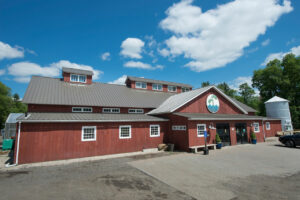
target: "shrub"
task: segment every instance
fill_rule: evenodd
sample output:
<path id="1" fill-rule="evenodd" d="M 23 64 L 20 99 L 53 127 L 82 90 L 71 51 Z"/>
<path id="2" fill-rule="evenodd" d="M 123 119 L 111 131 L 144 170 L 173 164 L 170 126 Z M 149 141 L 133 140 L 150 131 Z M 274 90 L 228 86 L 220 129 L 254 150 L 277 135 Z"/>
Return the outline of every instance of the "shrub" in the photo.
<path id="1" fill-rule="evenodd" d="M 256 135 L 252 130 L 250 133 L 250 136 L 252 140 L 256 140 Z"/>
<path id="2" fill-rule="evenodd" d="M 217 132 L 215 139 L 216 143 L 221 143 L 221 140 L 218 133 Z"/>

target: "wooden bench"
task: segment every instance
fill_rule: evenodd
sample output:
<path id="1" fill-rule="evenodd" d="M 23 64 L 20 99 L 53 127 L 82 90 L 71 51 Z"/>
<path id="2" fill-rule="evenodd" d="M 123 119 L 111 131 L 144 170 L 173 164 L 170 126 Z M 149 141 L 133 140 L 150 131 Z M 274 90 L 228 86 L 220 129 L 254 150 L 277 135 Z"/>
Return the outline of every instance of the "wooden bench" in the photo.
<path id="1" fill-rule="evenodd" d="M 199 146 L 195 146 L 189 147 L 189 150 L 190 148 L 193 153 L 198 153 L 198 149 L 204 149 L 205 147 L 205 145 L 201 145 Z M 207 144 L 208 149 L 209 148 L 212 148 L 214 151 L 216 148 L 216 144 Z"/>

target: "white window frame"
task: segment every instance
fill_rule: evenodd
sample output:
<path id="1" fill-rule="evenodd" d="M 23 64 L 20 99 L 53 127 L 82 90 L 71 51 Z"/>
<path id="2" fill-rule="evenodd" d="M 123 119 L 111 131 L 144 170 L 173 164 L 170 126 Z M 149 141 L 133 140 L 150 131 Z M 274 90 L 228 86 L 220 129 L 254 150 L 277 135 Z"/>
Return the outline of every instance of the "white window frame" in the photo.
<path id="1" fill-rule="evenodd" d="M 270 122 L 266 122 L 266 130 L 270 130 L 271 129 L 271 125 Z"/>
<path id="2" fill-rule="evenodd" d="M 150 137 L 160 137 L 160 125 L 150 125 L 150 130 L 149 128 L 150 132 L 149 130 L 150 134 Z M 152 128 L 155 128 L 153 127 L 158 127 L 157 131 L 158 129 L 158 134 L 156 135 L 152 135 L 152 130 L 151 132 Z"/>
<path id="3" fill-rule="evenodd" d="M 120 108 L 102 108 L 102 113 L 120 113 Z M 119 110 L 117 112 L 113 112 L 113 110 Z M 110 111 L 105 111 L 105 110 L 109 110 Z"/>
<path id="4" fill-rule="evenodd" d="M 97 130 L 96 126 L 83 126 L 82 129 L 81 141 L 85 142 L 86 141 L 96 141 L 97 135 Z M 89 129 L 92 128 L 94 129 L 94 138 L 86 139 L 84 139 L 84 129 L 87 129 L 88 127 Z"/>
<path id="5" fill-rule="evenodd" d="M 163 85 L 162 84 L 152 83 L 152 90 L 159 91 L 163 91 Z M 161 88 L 160 90 L 158 86 L 161 86 Z M 155 87 L 156 85 L 156 89 Z"/>
<path id="6" fill-rule="evenodd" d="M 255 133 L 259 133 L 260 131 L 259 122 L 255 122 L 253 123 L 254 131 Z M 256 124 L 258 129 L 259 130 L 254 130 L 256 129 Z"/>
<path id="7" fill-rule="evenodd" d="M 135 82 L 135 87 L 141 89 L 147 89 L 147 83 L 145 82 Z M 145 84 L 145 87 L 143 87 L 143 84 Z M 140 86 L 137 85 L 140 84 Z"/>
<path id="8" fill-rule="evenodd" d="M 131 125 L 121 125 L 123 126 L 119 126 L 119 139 L 130 139 L 131 137 Z M 121 129 L 124 128 L 129 128 L 129 135 L 130 136 L 126 137 L 121 136 Z"/>
<path id="9" fill-rule="evenodd" d="M 93 111 L 92 107 L 72 107 L 72 112 L 93 112 Z M 84 109 L 91 109 L 91 111 L 84 111 Z M 76 111 L 73 109 L 80 109 L 80 111 Z"/>
<path id="10" fill-rule="evenodd" d="M 144 113 L 144 109 L 128 109 L 128 113 L 131 114 L 143 114 Z"/>
<path id="11" fill-rule="evenodd" d="M 168 85 L 168 92 L 177 92 L 177 86 Z M 170 87 L 175 88 L 175 90 L 170 90 Z"/>
<path id="12" fill-rule="evenodd" d="M 186 125 L 173 125 L 172 128 L 173 131 L 186 131 Z"/>
<path id="13" fill-rule="evenodd" d="M 197 137 L 204 137 L 204 131 L 207 131 L 206 126 L 206 124 L 197 124 Z M 200 130 L 203 131 L 203 134 L 199 134 L 199 130 L 200 132 L 199 128 L 200 126 L 204 126 L 204 130 Z"/>
<path id="14" fill-rule="evenodd" d="M 190 91 L 190 89 L 186 87 L 182 87 L 181 90 L 182 92 L 186 92 Z"/>
<path id="15" fill-rule="evenodd" d="M 86 75 L 74 74 L 70 74 L 70 78 L 70 82 L 86 83 L 87 81 L 87 76 Z M 78 77 L 83 76 L 85 77 L 85 81 L 84 82 L 79 80 L 81 79 Z M 72 78 L 72 76 L 76 76 L 77 78 L 77 80 L 76 81 L 72 80 L 71 76 Z"/>

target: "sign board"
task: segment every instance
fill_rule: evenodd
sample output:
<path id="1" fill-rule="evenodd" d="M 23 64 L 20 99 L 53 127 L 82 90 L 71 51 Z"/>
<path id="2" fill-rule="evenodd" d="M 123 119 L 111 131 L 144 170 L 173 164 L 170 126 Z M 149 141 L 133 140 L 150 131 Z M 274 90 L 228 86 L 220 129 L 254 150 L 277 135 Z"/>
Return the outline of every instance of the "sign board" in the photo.
<path id="1" fill-rule="evenodd" d="M 206 102 L 207 109 L 212 113 L 214 113 L 218 112 L 220 105 L 219 101 L 217 96 L 213 94 L 209 94 L 211 95 L 208 95 Z"/>

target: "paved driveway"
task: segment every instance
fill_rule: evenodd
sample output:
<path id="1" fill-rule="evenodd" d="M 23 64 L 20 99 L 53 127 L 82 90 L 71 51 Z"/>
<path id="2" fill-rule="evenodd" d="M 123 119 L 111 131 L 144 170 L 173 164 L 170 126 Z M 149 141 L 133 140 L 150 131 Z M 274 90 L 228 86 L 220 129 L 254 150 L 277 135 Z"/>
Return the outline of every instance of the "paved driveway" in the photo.
<path id="1" fill-rule="evenodd" d="M 300 199 L 300 148 L 293 149 L 280 146 L 274 143 L 262 143 L 255 145 L 244 145 L 228 147 L 221 150 L 210 151 L 210 155 L 206 156 L 199 154 L 192 154 L 184 153 L 167 157 L 155 158 L 147 160 L 136 161 L 129 163 L 133 166 L 167 184 L 197 199 L 293 199 Z"/>

